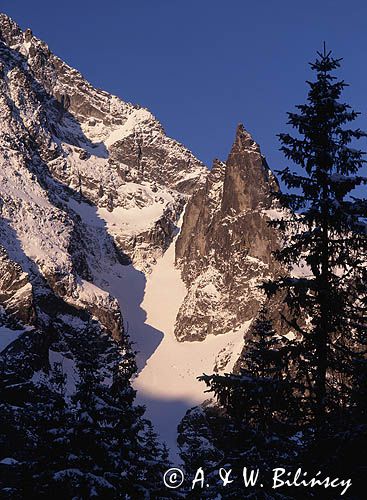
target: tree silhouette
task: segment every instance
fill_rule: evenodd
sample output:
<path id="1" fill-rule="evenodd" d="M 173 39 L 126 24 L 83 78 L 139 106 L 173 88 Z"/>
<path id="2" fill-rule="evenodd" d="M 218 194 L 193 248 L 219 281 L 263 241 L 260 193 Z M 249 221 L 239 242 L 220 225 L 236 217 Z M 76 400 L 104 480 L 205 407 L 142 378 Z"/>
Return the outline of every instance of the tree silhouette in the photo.
<path id="1" fill-rule="evenodd" d="M 307 361 L 311 377 L 310 392 L 316 425 L 318 429 L 322 428 L 327 413 L 347 399 L 353 361 L 360 349 L 361 336 L 366 327 L 365 303 L 366 287 L 362 286 L 367 252 L 367 234 L 366 229 L 367 201 L 355 197 L 355 188 L 366 183 L 366 178 L 359 173 L 364 161 L 364 152 L 353 147 L 356 140 L 366 137 L 366 133 L 358 129 L 345 128 L 346 124 L 355 120 L 359 114 L 339 99 L 347 84 L 333 75 L 334 70 L 339 68 L 341 59 L 334 59 L 325 49 L 310 66 L 316 74 L 315 82 L 307 82 L 309 89 L 307 103 L 297 106 L 298 113 L 288 113 L 289 123 L 299 132 L 295 138 L 287 133 L 280 134 L 281 151 L 300 168 L 296 172 L 287 167 L 278 172 L 289 192 L 275 194 L 291 212 L 291 216 L 272 221 L 272 225 L 283 231 L 285 235 L 285 245 L 277 254 L 277 258 L 290 269 L 290 275 L 267 283 L 264 288 L 270 295 L 280 290 L 286 290 L 285 299 L 293 314 L 291 325 L 300 334 L 303 347 L 303 355 Z M 294 275 L 292 267 L 306 265 L 307 273 L 302 276 Z"/>

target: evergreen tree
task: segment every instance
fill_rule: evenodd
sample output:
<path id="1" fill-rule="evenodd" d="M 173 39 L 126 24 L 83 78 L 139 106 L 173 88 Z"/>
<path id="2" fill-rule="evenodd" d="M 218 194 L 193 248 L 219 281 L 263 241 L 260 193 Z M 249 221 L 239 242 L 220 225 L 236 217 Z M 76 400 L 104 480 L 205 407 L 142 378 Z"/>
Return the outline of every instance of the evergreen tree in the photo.
<path id="1" fill-rule="evenodd" d="M 34 424 L 36 427 L 35 432 L 37 440 L 34 452 L 34 463 L 32 468 L 28 473 L 30 476 L 28 483 L 28 492 L 23 496 L 31 498 L 60 498 L 60 492 L 57 486 L 55 488 L 54 476 L 58 471 L 68 467 L 71 455 L 69 434 L 72 423 L 73 417 L 65 399 L 66 391 L 66 375 L 63 371 L 61 363 L 55 363 L 50 371 L 48 388 L 42 387 L 48 395 L 47 400 L 44 400 L 32 410 L 35 412 L 35 419 Z"/>
<path id="2" fill-rule="evenodd" d="M 54 484 L 69 494 L 71 498 L 76 495 L 86 499 L 95 496 L 108 499 L 123 498 L 121 499 L 148 498 L 162 488 L 163 471 L 170 465 L 163 462 L 166 458 L 151 427 L 150 423 L 143 418 L 144 407 L 134 405 L 136 391 L 131 387 L 130 380 L 136 369 L 135 358 L 127 342 L 122 349 L 111 341 L 110 370 L 112 377 L 106 378 L 102 369 L 97 364 L 93 349 L 85 353 L 78 363 L 79 381 L 76 392 L 73 397 L 72 419 L 68 434 L 70 442 L 70 459 L 66 468 L 57 472 L 54 476 Z"/>
<path id="3" fill-rule="evenodd" d="M 175 491 L 171 492 L 164 484 L 163 479 L 164 474 L 171 466 L 167 446 L 158 444 L 158 437 L 153 428 L 152 424 L 148 421 L 146 421 L 143 443 L 139 462 L 141 463 L 139 467 L 143 484 L 148 498 L 166 499 L 171 498 L 178 498 L 179 496 Z"/>
<path id="4" fill-rule="evenodd" d="M 1 448 L 0 467 L 0 497 L 12 499 L 51 498 L 55 499 L 88 498 L 93 497 L 130 500 L 137 498 L 175 498 L 163 485 L 163 473 L 169 467 L 168 450 L 160 445 L 150 423 L 143 418 L 145 408 L 134 404 L 136 392 L 131 385 L 131 378 L 136 372 L 135 356 L 127 339 L 120 342 L 114 340 L 95 323 L 91 321 L 87 328 L 79 330 L 77 335 L 64 332 L 63 341 L 67 340 L 68 355 L 74 362 L 67 375 L 63 372 L 61 363 L 57 363 L 47 372 L 47 365 L 29 380 L 32 371 L 18 373 L 16 364 L 7 366 L 5 362 L 1 364 L 0 439 Z M 65 382 L 76 382 L 76 391 L 71 393 L 73 385 Z"/>
<path id="5" fill-rule="evenodd" d="M 273 222 L 274 226 L 286 232 L 285 245 L 277 254 L 278 259 L 288 267 L 305 264 L 309 271 L 308 276 L 296 277 L 287 276 L 266 284 L 265 289 L 270 294 L 285 289 L 285 299 L 293 314 L 292 326 L 301 336 L 300 347 L 310 375 L 309 390 L 317 431 L 321 432 L 327 414 L 349 405 L 349 396 L 354 360 L 361 351 L 361 337 L 366 328 L 366 314 L 359 306 L 365 300 L 366 288 L 363 279 L 367 254 L 367 234 L 366 230 L 367 202 L 351 196 L 355 188 L 366 183 L 366 179 L 358 173 L 364 162 L 362 150 L 352 148 L 350 143 L 367 135 L 359 129 L 349 129 L 344 126 L 357 118 L 358 114 L 339 99 L 346 84 L 333 75 L 333 71 L 339 68 L 341 60 L 333 58 L 325 49 L 310 67 L 317 74 L 314 82 L 308 82 L 309 88 L 307 103 L 297 106 L 298 113 L 288 113 L 289 123 L 299 132 L 295 138 L 287 134 L 280 134 L 281 148 L 286 157 L 299 166 L 299 171 L 293 173 L 288 166 L 278 173 L 290 192 L 276 195 L 291 211 L 291 216 Z"/>
<path id="6" fill-rule="evenodd" d="M 223 498 L 235 498 L 241 494 L 241 477 L 243 465 L 259 469 L 269 481 L 272 467 L 287 463 L 289 468 L 294 467 L 299 445 L 294 437 L 299 430 L 301 417 L 299 410 L 303 395 L 302 386 L 294 380 L 293 375 L 298 354 L 298 344 L 277 335 L 268 316 L 267 309 L 263 308 L 249 333 L 249 339 L 239 373 L 204 376 L 198 378 L 206 383 L 226 412 L 227 418 L 221 417 L 223 428 L 216 430 L 219 435 L 216 439 L 215 446 L 222 450 L 223 456 L 221 462 L 232 468 L 237 479 L 233 484 L 223 489 Z M 255 498 L 264 494 L 263 488 L 253 492 Z M 287 498 L 280 495 L 274 494 L 272 498 Z"/>
<path id="7" fill-rule="evenodd" d="M 245 355 L 241 361 L 242 365 L 240 373 L 232 374 L 204 376 L 198 378 L 205 382 L 216 396 L 219 402 L 236 421 L 243 422 L 265 433 L 276 426 L 280 427 L 285 422 L 288 428 L 293 417 L 293 424 L 297 422 L 298 409 L 299 405 L 296 394 L 302 386 L 298 384 L 292 379 L 298 354 L 297 344 L 285 339 L 280 338 L 273 329 L 271 320 L 267 316 L 267 310 L 263 308 L 251 329 Z"/>
<path id="8" fill-rule="evenodd" d="M 11 449 L 9 456 L 15 459 L 6 467 L 9 473 L 4 476 L 7 494 L 4 498 L 50 498 L 50 493 L 56 498 L 61 498 L 59 491 L 53 487 L 53 476 L 59 470 L 67 466 L 70 452 L 70 442 L 68 438 L 70 419 L 70 414 L 63 396 L 65 377 L 58 365 L 53 372 L 51 371 L 49 381 L 45 377 L 35 384 L 31 383 L 26 386 L 28 401 L 22 401 L 15 411 L 14 406 L 6 411 L 3 416 L 10 412 L 13 423 L 8 435 L 19 433 L 22 442 L 18 444 L 15 439 L 8 442 Z"/>

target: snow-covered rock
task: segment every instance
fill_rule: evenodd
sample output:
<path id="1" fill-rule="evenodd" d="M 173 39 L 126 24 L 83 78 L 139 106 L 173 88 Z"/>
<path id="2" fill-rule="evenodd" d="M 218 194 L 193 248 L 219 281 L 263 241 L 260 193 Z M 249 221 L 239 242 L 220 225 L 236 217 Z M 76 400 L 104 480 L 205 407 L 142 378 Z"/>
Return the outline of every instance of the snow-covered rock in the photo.
<path id="1" fill-rule="evenodd" d="M 280 212 L 270 196 L 278 186 L 257 145 L 242 127 L 238 128 L 235 142 L 227 162 L 216 161 L 210 172 L 186 147 L 169 137 L 151 112 L 94 87 L 78 72 L 53 54 L 45 43 L 36 38 L 30 30 L 23 31 L 6 15 L 0 14 L 0 235 L 0 368 L 7 384 L 28 384 L 46 384 L 50 368 L 59 363 L 67 374 L 67 393 L 72 395 L 78 381 L 77 367 L 91 338 L 98 353 L 98 367 L 108 381 L 111 344 L 124 347 L 127 329 L 139 352 L 137 358 L 140 373 L 135 382 L 139 401 L 148 404 L 148 415 L 174 447 L 177 425 L 188 408 L 205 400 L 204 388 L 195 378 L 203 372 L 232 370 L 241 353 L 244 336 L 263 299 L 258 287 L 262 280 L 279 272 L 271 253 L 278 247 L 278 238 L 266 222 Z M 165 426 L 161 417 L 162 403 L 167 409 L 171 427 Z M 185 208 L 183 227 L 176 244 L 172 243 L 179 230 L 179 220 Z"/>
<path id="2" fill-rule="evenodd" d="M 44 374 L 50 366 L 49 351 L 71 360 L 76 351 L 75 344 L 80 332 L 96 329 L 118 341 L 124 341 L 124 329 L 121 305 L 111 292 L 113 288 L 106 278 L 112 280 L 113 270 L 128 264 L 147 272 L 168 247 L 177 231 L 176 224 L 189 195 L 205 178 L 207 169 L 186 147 L 166 136 L 162 126 L 148 110 L 126 102 L 92 86 L 83 76 L 52 53 L 46 44 L 35 37 L 29 29 L 22 31 L 17 24 L 4 14 L 0 14 L 0 108 L 2 116 L 0 128 L 0 301 L 1 309 L 0 324 L 6 333 L 6 370 L 17 362 L 21 364 L 20 375 L 28 376 L 32 369 Z M 10 335 L 7 329 L 22 331 L 28 327 L 34 327 L 23 335 Z M 118 289 L 129 285 L 121 280 Z"/>
<path id="3" fill-rule="evenodd" d="M 206 168 L 189 150 L 176 141 L 166 136 L 161 125 L 148 110 L 131 104 L 94 87 L 77 71 L 69 66 L 51 52 L 47 45 L 33 36 L 30 30 L 24 32 L 6 15 L 0 13 L 0 28 L 2 71 L 3 76 L 1 96 L 5 122 L 2 133 L 13 146 L 13 151 L 19 155 L 14 160 L 16 164 L 20 162 L 19 149 L 25 150 L 25 141 L 30 147 L 31 155 L 36 147 L 42 175 L 49 173 L 53 181 L 53 190 L 67 201 L 72 198 L 92 204 L 100 209 L 106 209 L 95 216 L 105 219 L 114 219 L 112 232 L 121 251 L 127 251 L 136 264 L 144 267 L 166 249 L 168 241 L 172 240 L 172 231 L 187 196 L 206 176 Z M 148 245 L 152 247 L 151 256 L 147 250 Z M 26 169 L 31 170 L 27 162 Z"/>

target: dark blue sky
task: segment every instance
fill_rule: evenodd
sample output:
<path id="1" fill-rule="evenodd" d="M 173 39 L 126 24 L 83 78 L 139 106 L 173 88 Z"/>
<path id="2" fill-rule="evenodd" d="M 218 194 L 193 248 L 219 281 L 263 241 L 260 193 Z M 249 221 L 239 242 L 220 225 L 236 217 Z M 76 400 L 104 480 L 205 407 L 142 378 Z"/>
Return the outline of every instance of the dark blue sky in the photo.
<path id="1" fill-rule="evenodd" d="M 345 95 L 348 101 L 363 114 L 358 125 L 367 129 L 367 2 L 363 0 L 308 0 L 304 2 L 291 0 L 103 0 L 64 0 L 59 2 L 19 0 L 1 0 L 1 10 L 14 18 L 23 28 L 31 27 L 36 36 L 46 41 L 54 52 L 80 71 L 94 84 L 127 100 L 147 107 L 159 118 L 168 134 L 182 142 L 208 165 L 215 156 L 225 160 L 232 142 L 236 124 L 241 121 L 260 144 L 273 170 L 285 164 L 278 148 L 277 133 L 285 130 L 286 112 L 305 100 L 306 88 L 305 79 L 310 78 L 309 62 L 325 40 L 338 57 L 345 57 L 341 74 L 351 85 Z"/>

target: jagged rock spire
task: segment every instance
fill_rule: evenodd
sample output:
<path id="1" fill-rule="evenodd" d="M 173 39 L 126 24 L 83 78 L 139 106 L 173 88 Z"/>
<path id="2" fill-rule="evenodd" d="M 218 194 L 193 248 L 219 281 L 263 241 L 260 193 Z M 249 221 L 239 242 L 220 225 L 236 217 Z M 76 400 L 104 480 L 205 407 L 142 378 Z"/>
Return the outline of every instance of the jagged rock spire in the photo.
<path id="1" fill-rule="evenodd" d="M 234 143 L 226 163 L 215 161 L 205 184 L 192 196 L 186 208 L 182 229 L 176 244 L 176 262 L 182 271 L 182 276 L 188 288 L 188 293 L 178 313 L 175 329 L 176 337 L 180 340 L 195 340 L 204 339 L 209 333 L 220 334 L 237 327 L 255 316 L 262 300 L 258 287 L 264 277 L 277 272 L 277 266 L 273 258 L 273 251 L 277 249 L 278 243 L 275 231 L 268 226 L 267 210 L 273 207 L 272 191 L 279 189 L 276 181 L 260 151 L 259 146 L 241 124 L 238 126 Z"/>
<path id="2" fill-rule="evenodd" d="M 271 192 L 279 189 L 276 181 L 267 164 L 265 159 L 262 155 L 259 146 L 241 123 L 237 128 L 235 140 L 226 163 L 226 172 L 224 184 L 224 194 L 222 208 L 224 212 L 231 214 L 233 212 L 237 213 L 248 210 L 253 210 L 257 208 L 269 208 L 271 204 Z"/>
<path id="3" fill-rule="evenodd" d="M 254 140 L 249 132 L 247 131 L 242 123 L 239 123 L 237 126 L 235 140 L 232 149 L 231 154 L 234 150 L 239 152 L 248 150 L 252 151 L 256 151 L 260 153 L 260 148 L 258 144 Z"/>

